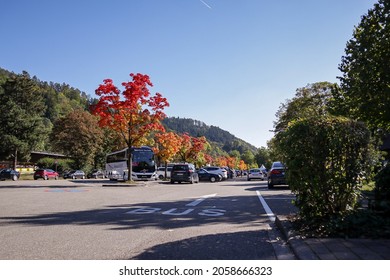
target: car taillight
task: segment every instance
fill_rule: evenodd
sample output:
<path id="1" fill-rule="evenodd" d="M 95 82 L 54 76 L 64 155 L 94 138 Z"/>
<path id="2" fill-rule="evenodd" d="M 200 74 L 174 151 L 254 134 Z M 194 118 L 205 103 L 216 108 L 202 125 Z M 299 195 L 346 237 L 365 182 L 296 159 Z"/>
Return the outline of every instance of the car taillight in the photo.
<path id="1" fill-rule="evenodd" d="M 271 172 L 271 174 L 281 174 L 281 171 L 276 169 L 273 169 Z"/>

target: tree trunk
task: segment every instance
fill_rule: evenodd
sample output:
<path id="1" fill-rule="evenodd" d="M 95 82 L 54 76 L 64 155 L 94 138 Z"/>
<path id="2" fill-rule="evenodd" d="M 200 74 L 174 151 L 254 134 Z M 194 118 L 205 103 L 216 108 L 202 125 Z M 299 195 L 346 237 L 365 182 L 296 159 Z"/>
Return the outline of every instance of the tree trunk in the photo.
<path id="1" fill-rule="evenodd" d="M 17 156 L 18 152 L 18 151 L 15 147 L 14 156 L 13 165 L 13 169 L 16 170 L 17 163 L 17 159 L 18 155 Z"/>
<path id="2" fill-rule="evenodd" d="M 131 150 L 132 146 L 130 144 L 128 147 L 128 176 L 127 181 L 132 181 L 132 154 Z"/>

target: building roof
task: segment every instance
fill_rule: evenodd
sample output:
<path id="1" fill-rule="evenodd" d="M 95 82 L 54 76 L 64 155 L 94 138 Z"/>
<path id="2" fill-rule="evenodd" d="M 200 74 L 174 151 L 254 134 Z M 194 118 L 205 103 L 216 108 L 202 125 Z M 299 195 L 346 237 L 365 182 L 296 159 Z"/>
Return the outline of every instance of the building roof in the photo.
<path id="1" fill-rule="evenodd" d="M 36 151 L 32 151 L 31 154 L 31 160 L 32 162 L 36 162 L 40 159 L 46 157 L 60 159 L 60 158 L 63 159 L 70 158 L 70 157 L 65 155 L 56 153 L 48 152 L 43 152 L 45 151 L 40 152 Z"/>

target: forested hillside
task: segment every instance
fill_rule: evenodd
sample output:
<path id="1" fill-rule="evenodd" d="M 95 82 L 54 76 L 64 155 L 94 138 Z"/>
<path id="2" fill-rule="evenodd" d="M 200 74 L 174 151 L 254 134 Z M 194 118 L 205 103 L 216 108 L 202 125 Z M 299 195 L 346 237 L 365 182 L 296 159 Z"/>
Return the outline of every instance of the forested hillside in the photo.
<path id="1" fill-rule="evenodd" d="M 33 85 L 35 94 L 43 97 L 45 105 L 44 117 L 52 123 L 54 123 L 57 119 L 66 115 L 75 109 L 81 109 L 88 110 L 89 105 L 92 100 L 86 93 L 65 83 L 59 84 L 61 83 L 41 81 L 35 76 L 32 77 L 25 71 L 21 74 L 14 73 L 4 69 L 0 68 L 0 86 L 10 77 L 22 75 L 31 82 L 31 87 Z"/>
<path id="2" fill-rule="evenodd" d="M 232 134 L 218 127 L 214 126 L 209 126 L 201 121 L 188 118 L 172 117 L 168 117 L 163 120 L 163 124 L 168 131 L 173 131 L 179 133 L 187 133 L 192 136 L 197 137 L 201 136 L 205 136 L 210 143 L 214 143 L 216 145 L 224 151 L 228 153 L 234 150 L 238 151 L 242 154 L 246 151 L 250 151 L 255 154 L 257 150 L 256 147 L 236 137 Z"/>

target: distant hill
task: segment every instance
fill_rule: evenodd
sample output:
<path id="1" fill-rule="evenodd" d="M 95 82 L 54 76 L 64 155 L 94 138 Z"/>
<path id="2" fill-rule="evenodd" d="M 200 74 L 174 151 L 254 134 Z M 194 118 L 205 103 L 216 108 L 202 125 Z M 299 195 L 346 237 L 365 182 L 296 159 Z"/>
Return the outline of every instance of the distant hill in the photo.
<path id="1" fill-rule="evenodd" d="M 248 150 L 255 154 L 257 151 L 256 147 L 248 143 L 243 140 L 236 137 L 232 134 L 218 127 L 214 126 L 210 126 L 201 121 L 188 118 L 172 117 L 167 117 L 162 122 L 165 128 L 169 131 L 173 131 L 177 133 L 183 133 L 187 132 L 190 136 L 196 137 L 205 136 L 208 140 L 208 141 L 217 146 L 225 152 L 228 153 L 231 151 L 236 150 L 240 152 L 241 154 Z"/>

